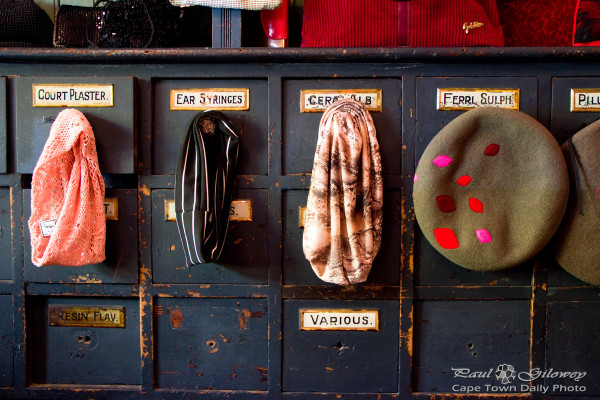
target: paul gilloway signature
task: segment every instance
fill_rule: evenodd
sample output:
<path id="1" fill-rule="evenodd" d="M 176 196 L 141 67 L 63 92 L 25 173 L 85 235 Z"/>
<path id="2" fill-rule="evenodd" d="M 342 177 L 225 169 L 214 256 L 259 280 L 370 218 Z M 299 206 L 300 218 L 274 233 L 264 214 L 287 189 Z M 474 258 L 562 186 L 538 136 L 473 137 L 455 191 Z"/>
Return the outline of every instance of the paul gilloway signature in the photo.
<path id="1" fill-rule="evenodd" d="M 534 368 L 527 371 L 522 371 L 517 374 L 518 379 L 524 382 L 532 382 L 538 379 L 570 379 L 577 382 L 584 378 L 588 373 L 584 371 L 556 371 L 552 368 L 545 370 L 538 368 Z M 474 379 L 491 378 L 494 376 L 494 368 L 490 368 L 489 370 L 477 371 L 473 371 L 469 368 L 451 368 L 454 373 L 454 378 Z"/>

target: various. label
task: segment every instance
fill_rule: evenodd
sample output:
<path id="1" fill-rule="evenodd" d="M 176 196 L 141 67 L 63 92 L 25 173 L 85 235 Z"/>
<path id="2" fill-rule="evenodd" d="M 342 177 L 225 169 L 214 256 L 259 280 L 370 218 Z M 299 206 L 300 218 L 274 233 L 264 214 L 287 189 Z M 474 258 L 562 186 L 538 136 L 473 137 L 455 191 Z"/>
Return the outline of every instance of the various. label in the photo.
<path id="1" fill-rule="evenodd" d="M 367 110 L 372 111 L 382 111 L 382 89 L 344 89 L 340 90 L 332 89 L 328 90 L 316 89 L 311 89 L 307 90 L 301 90 L 300 97 L 300 113 L 313 112 L 322 112 L 337 100 L 344 98 L 350 98 L 360 102 L 364 105 Z"/>
<path id="2" fill-rule="evenodd" d="M 33 107 L 112 107 L 114 104 L 113 89 L 113 84 L 32 84 Z"/>
<path id="3" fill-rule="evenodd" d="M 379 331 L 379 310 L 359 310 L 337 309 L 300 309 L 300 330 L 343 330 L 366 331 L 368 330 Z"/>
<path id="4" fill-rule="evenodd" d="M 116 328 L 125 328 L 125 307 L 92 307 L 66 306 L 50 305 L 48 309 L 49 326 L 77 327 L 93 327 Z"/>
<path id="5" fill-rule="evenodd" d="M 463 110 L 467 110 L 480 107 L 494 107 L 519 110 L 519 99 L 520 89 L 484 89 L 452 88 L 437 88 L 437 110 L 456 111 Z"/>
<path id="6" fill-rule="evenodd" d="M 213 88 L 211 89 L 172 89 L 170 92 L 170 110 L 174 111 L 181 110 L 219 110 L 223 111 L 230 110 L 249 110 L 249 88 Z"/>

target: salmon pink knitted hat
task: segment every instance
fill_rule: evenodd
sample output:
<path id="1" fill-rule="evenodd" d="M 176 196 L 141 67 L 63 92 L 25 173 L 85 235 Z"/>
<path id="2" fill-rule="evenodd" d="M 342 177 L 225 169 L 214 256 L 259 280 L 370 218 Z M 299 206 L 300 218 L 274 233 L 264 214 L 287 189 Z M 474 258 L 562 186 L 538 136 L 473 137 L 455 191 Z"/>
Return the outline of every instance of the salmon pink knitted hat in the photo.
<path id="1" fill-rule="evenodd" d="M 32 251 L 32 261 L 37 267 L 48 265 L 78 266 L 100 262 L 105 259 L 105 247 L 106 225 L 103 203 L 105 190 L 104 182 L 99 169 L 94 136 L 91 126 L 83 114 L 76 109 L 66 109 L 59 113 L 51 128 L 49 137 L 33 172 L 31 200 L 31 216 L 28 223 L 30 231 Z"/>

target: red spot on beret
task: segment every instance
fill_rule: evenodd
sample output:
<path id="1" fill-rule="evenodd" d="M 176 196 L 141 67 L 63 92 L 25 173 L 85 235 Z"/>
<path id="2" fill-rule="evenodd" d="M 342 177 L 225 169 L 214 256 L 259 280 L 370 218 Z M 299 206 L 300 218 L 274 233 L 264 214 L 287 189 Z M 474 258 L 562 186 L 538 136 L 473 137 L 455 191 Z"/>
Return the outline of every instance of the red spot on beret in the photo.
<path id="1" fill-rule="evenodd" d="M 484 152 L 484 155 L 489 156 L 494 156 L 498 153 L 500 146 L 500 145 L 492 143 L 493 144 L 488 145 Z"/>
<path id="2" fill-rule="evenodd" d="M 446 249 L 454 249 L 459 247 L 459 243 L 457 238 L 455 234 L 452 229 L 448 228 L 439 228 L 434 230 L 434 234 L 437 241 L 440 246 Z"/>
<path id="3" fill-rule="evenodd" d="M 483 205 L 481 201 L 475 198 L 469 198 L 469 206 L 473 212 L 482 213 L 483 211 Z"/>
<path id="4" fill-rule="evenodd" d="M 451 197 L 447 195 L 440 195 L 436 197 L 438 208 L 443 212 L 447 213 L 455 211 L 456 209 L 455 203 Z"/>
<path id="5" fill-rule="evenodd" d="M 462 176 L 455 182 L 461 186 L 467 186 L 472 180 L 472 178 L 471 177 L 467 175 L 464 175 Z"/>

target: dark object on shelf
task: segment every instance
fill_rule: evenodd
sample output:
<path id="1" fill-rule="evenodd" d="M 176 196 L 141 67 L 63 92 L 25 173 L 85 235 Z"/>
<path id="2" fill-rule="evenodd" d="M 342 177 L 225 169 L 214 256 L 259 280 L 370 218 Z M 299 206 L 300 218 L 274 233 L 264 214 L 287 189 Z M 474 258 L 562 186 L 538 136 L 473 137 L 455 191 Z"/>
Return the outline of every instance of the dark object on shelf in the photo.
<path id="1" fill-rule="evenodd" d="M 9 47 L 52 47 L 52 33 L 53 25 L 51 20 L 47 14 L 32 0 L 0 0 L 0 46 Z"/>
<path id="2" fill-rule="evenodd" d="M 181 7 L 180 19 L 177 24 L 176 34 L 177 38 L 177 47 L 211 47 L 212 41 L 212 9 L 209 7 L 199 6 Z"/>
<path id="3" fill-rule="evenodd" d="M 573 22 L 577 0 L 550 0 L 542 1 L 520 0 L 503 0 L 497 2 L 501 25 L 504 35 L 506 47 L 539 47 L 570 46 L 573 38 Z"/>
<path id="4" fill-rule="evenodd" d="M 94 4 L 94 11 L 91 15 L 90 24 L 99 29 L 99 39 L 97 43 L 88 37 L 88 42 L 99 47 L 114 48 L 172 47 L 177 45 L 176 27 L 181 15 L 180 8 L 173 6 L 166 0 L 97 0 Z M 103 11 L 97 16 L 95 10 L 99 9 Z M 88 28 L 88 33 L 95 30 L 92 28 Z"/>
<path id="5" fill-rule="evenodd" d="M 166 1 L 138 1 L 127 2 L 131 4 L 136 3 L 142 7 L 143 13 L 139 13 L 140 9 L 134 6 L 123 15 L 113 8 L 120 2 L 110 2 L 109 13 L 107 17 L 105 7 L 84 7 L 65 5 L 60 6 L 55 19 L 53 43 L 55 47 L 73 47 L 78 48 L 91 47 L 210 47 L 212 38 L 211 19 L 212 8 L 198 6 L 182 8 L 173 7 Z M 163 21 L 161 16 L 161 7 L 165 8 L 168 19 Z M 134 24 L 128 25 L 121 22 L 135 19 Z M 145 12 L 143 5 L 153 4 L 148 9 L 149 13 Z M 113 19 L 106 21 L 108 17 Z"/>
<path id="6" fill-rule="evenodd" d="M 578 46 L 596 46 L 600 45 L 600 1 L 594 0 L 579 0 L 577 4 L 573 40 L 573 45 Z"/>
<path id="7" fill-rule="evenodd" d="M 98 20 L 101 16 L 102 11 L 99 9 L 93 9 L 89 7 L 85 7 L 66 5 L 61 5 L 56 15 L 55 19 L 53 43 L 55 47 L 89 47 L 88 40 L 97 46 L 101 32 L 95 24 L 87 24 L 90 19 Z"/>

